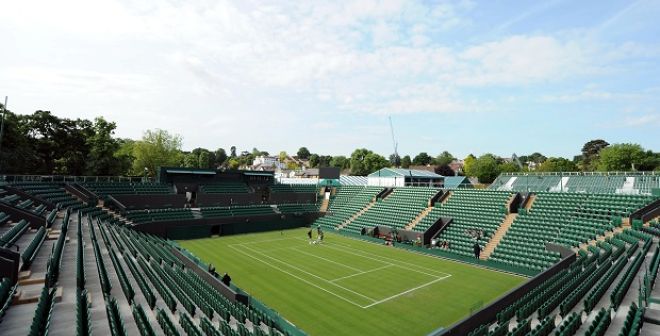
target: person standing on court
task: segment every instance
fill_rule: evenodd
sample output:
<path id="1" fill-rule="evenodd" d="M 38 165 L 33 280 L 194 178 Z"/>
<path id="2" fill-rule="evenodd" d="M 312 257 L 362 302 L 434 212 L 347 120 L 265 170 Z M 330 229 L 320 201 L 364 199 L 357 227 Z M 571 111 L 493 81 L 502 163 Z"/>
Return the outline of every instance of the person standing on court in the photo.
<path id="1" fill-rule="evenodd" d="M 479 259 L 480 254 L 481 250 L 480 245 L 479 247 L 478 241 L 475 241 L 474 246 L 474 250 L 475 258 L 478 259 Z"/>

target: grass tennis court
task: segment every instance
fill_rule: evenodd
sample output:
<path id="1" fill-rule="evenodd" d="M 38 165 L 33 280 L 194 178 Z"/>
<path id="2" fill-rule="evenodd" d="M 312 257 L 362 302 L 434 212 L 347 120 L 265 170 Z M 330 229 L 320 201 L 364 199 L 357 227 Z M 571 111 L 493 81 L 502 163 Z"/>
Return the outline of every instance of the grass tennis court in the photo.
<path id="1" fill-rule="evenodd" d="M 327 232 L 323 244 L 309 244 L 306 234 L 308 229 L 291 230 L 184 241 L 179 244 L 203 260 L 214 264 L 218 272 L 228 272 L 237 285 L 269 306 L 311 335 L 424 335 L 440 327 L 445 327 L 465 317 L 479 304 L 486 304 L 527 279 L 522 277 L 489 270 L 461 263 L 358 240 Z"/>

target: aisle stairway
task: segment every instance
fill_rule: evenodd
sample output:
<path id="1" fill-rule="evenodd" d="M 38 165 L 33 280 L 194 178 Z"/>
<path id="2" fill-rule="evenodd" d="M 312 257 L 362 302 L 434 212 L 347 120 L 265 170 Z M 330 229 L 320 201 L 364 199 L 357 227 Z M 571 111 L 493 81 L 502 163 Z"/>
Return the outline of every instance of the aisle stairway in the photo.
<path id="1" fill-rule="evenodd" d="M 338 230 L 342 229 L 347 226 L 367 211 L 376 204 L 376 200 L 373 200 L 369 203 L 363 208 L 341 224 L 335 229 Z"/>
<path id="2" fill-rule="evenodd" d="M 434 206 L 430 206 L 425 209 L 414 219 L 408 224 L 406 225 L 404 229 L 407 230 L 411 230 L 422 220 L 433 210 Z"/>
<path id="3" fill-rule="evenodd" d="M 480 260 L 487 260 L 500 242 L 502 238 L 510 228 L 517 215 L 516 213 L 512 213 L 507 215 L 500 226 L 495 232 L 488 243 L 487 243 L 485 248 L 482 252 L 480 256 Z"/>
<path id="4" fill-rule="evenodd" d="M 321 204 L 319 211 L 323 213 L 327 212 L 327 211 L 329 204 L 329 199 L 328 199 L 324 197 Z"/>

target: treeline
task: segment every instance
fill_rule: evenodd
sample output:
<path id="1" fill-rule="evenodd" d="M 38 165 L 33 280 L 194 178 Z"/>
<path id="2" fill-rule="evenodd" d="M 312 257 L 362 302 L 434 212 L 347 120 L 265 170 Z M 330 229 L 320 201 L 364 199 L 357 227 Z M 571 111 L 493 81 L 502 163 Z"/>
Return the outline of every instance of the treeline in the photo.
<path id="1" fill-rule="evenodd" d="M 231 146 L 227 152 L 224 148 L 211 149 L 197 148 L 188 152 L 182 150 L 182 137 L 163 130 L 147 130 L 139 141 L 115 137 L 116 124 L 100 117 L 93 120 L 60 118 L 47 111 L 40 110 L 30 115 L 19 115 L 7 111 L 0 152 L 0 172 L 7 174 L 47 174 L 112 176 L 127 175 L 140 176 L 147 175 L 154 176 L 159 166 L 180 166 L 194 168 L 221 168 L 236 169 L 251 166 L 254 159 L 259 156 L 267 156 L 271 153 L 256 149 L 239 151 L 236 146 Z M 402 157 L 393 154 L 386 158 L 366 148 L 355 149 L 350 156 L 333 156 L 313 153 L 306 147 L 301 147 L 293 156 L 283 151 L 276 154 L 286 169 L 296 170 L 307 167 L 336 167 L 350 175 L 365 175 L 385 167 L 399 167 L 406 168 L 424 166 L 444 176 L 456 174 L 477 177 L 481 183 L 491 183 L 501 172 L 548 171 L 641 171 L 660 170 L 660 154 L 643 148 L 636 144 L 610 144 L 603 140 L 593 140 L 583 145 L 580 154 L 570 159 L 559 157 L 547 157 L 539 153 L 505 159 L 489 153 L 476 157 L 471 154 L 464 158 L 462 170 L 455 171 L 449 166 L 458 159 L 448 151 L 444 151 L 433 157 L 424 151 L 411 158 L 410 154 Z"/>

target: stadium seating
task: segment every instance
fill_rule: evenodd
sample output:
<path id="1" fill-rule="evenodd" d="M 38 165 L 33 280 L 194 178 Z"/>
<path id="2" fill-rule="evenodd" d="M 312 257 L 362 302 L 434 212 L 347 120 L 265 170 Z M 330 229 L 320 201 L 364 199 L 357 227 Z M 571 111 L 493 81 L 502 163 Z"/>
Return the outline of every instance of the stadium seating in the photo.
<path id="1" fill-rule="evenodd" d="M 616 227 L 614 219 L 623 216 L 629 216 L 632 212 L 653 199 L 649 196 L 642 196 L 603 194 L 565 193 L 547 193 L 538 193 L 532 207 L 528 213 L 523 208 L 491 257 L 492 260 L 539 270 L 546 268 L 558 260 L 560 255 L 546 250 L 545 243 L 551 242 L 571 247 L 576 247 L 610 231 Z"/>
<path id="2" fill-rule="evenodd" d="M 408 224 L 429 205 L 429 201 L 434 195 L 438 193 L 437 189 L 406 187 L 394 188 L 392 193 L 388 195 L 383 199 L 378 199 L 374 206 L 369 209 L 342 229 L 359 234 L 363 227 L 371 228 L 375 226 L 386 226 L 398 229 L 402 229 Z"/>
<path id="3" fill-rule="evenodd" d="M 203 193 L 212 194 L 235 193 L 247 193 L 251 191 L 245 183 L 237 182 L 223 182 L 225 183 L 208 184 L 201 186 L 201 190 Z"/>
<path id="4" fill-rule="evenodd" d="M 558 192 L 577 192 L 619 194 L 641 194 L 650 195 L 653 188 L 660 188 L 660 175 L 652 173 L 646 173 L 631 172 L 627 173 L 551 173 L 547 174 L 541 173 L 511 173 L 501 174 L 489 187 L 489 189 L 515 191 L 526 191 L 543 192 L 547 191 Z"/>
<path id="5" fill-rule="evenodd" d="M 273 193 L 284 192 L 310 193 L 316 193 L 318 190 L 318 186 L 315 184 L 276 184 L 270 187 Z"/>
<path id="6" fill-rule="evenodd" d="M 482 249 L 499 226 L 505 217 L 507 201 L 511 198 L 512 193 L 499 191 L 464 189 L 453 190 L 445 204 L 436 203 L 434 207 L 412 230 L 424 232 L 441 217 L 453 218 L 452 223 L 445 228 L 436 239 L 448 242 L 450 247 L 448 251 L 457 254 L 465 256 L 474 256 L 473 247 L 475 239 L 467 232 L 471 230 L 482 231 L 483 235 L 479 242 Z"/>
<path id="7" fill-rule="evenodd" d="M 84 183 L 82 185 L 99 196 L 114 195 L 141 194 L 167 194 L 172 193 L 172 189 L 170 186 L 158 183 L 150 183 L 114 182 L 97 182 L 95 183 Z"/>
<path id="8" fill-rule="evenodd" d="M 143 210 L 127 211 L 124 215 L 126 218 L 134 223 L 140 223 L 152 221 L 169 221 L 180 220 L 195 219 L 190 209 L 154 209 L 152 210 Z"/>
<path id="9" fill-rule="evenodd" d="M 336 196 L 336 200 L 329 208 L 326 216 L 320 218 L 313 224 L 335 229 L 374 200 L 377 194 L 384 190 L 380 187 L 365 187 L 343 186 L 339 189 L 347 191 L 341 195 L 337 194 Z"/>

